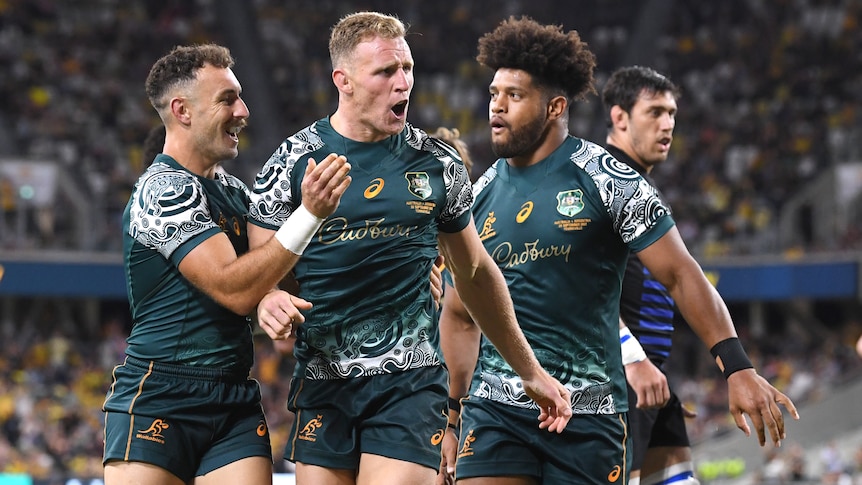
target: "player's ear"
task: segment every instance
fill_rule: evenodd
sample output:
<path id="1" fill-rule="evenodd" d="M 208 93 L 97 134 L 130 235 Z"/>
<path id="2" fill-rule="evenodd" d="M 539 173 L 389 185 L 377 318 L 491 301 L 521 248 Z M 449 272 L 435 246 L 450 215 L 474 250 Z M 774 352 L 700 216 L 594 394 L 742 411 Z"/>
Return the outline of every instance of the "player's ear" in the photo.
<path id="1" fill-rule="evenodd" d="M 626 130 L 628 122 L 628 113 L 624 110 L 618 105 L 614 105 L 610 111 L 610 120 L 612 125 L 615 130 L 624 131 Z"/>
<path id="2" fill-rule="evenodd" d="M 332 75 L 333 82 L 338 90 L 347 94 L 352 94 L 353 90 L 353 87 L 347 72 L 341 68 L 333 70 Z"/>
<path id="3" fill-rule="evenodd" d="M 186 98 L 182 97 L 175 97 L 170 100 L 170 108 L 172 116 L 181 124 L 188 125 L 191 121 L 190 107 Z"/>
<path id="4" fill-rule="evenodd" d="M 554 96 L 548 103 L 547 110 L 549 119 L 556 119 L 566 114 L 568 102 L 565 96 Z"/>

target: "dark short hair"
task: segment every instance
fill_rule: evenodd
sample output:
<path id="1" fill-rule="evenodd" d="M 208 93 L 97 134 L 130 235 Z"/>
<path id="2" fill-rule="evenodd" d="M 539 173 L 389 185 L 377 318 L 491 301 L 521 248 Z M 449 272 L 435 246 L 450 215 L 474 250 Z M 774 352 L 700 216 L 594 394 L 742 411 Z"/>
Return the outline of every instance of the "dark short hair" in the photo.
<path id="1" fill-rule="evenodd" d="M 518 69 L 529 73 L 537 84 L 553 90 L 561 91 L 568 99 L 580 99 L 591 93 L 595 93 L 593 72 L 596 65 L 596 59 L 586 42 L 582 41 L 577 31 L 572 30 L 565 33 L 559 25 L 542 25 L 526 15 L 519 18 L 512 16 L 502 22 L 491 32 L 479 38 L 477 62 L 496 70 L 502 68 Z"/>
<path id="2" fill-rule="evenodd" d="M 667 77 L 650 67 L 636 66 L 630 66 L 617 69 L 611 74 L 602 91 L 602 100 L 607 118 L 612 106 L 618 106 L 628 113 L 636 103 L 642 91 L 646 90 L 650 94 L 664 93 L 668 92 L 672 93 L 675 99 L 679 98 L 681 89 Z"/>
<path id="3" fill-rule="evenodd" d="M 225 47 L 214 44 L 200 44 L 188 46 L 177 46 L 153 65 L 147 77 L 145 84 L 146 93 L 150 102 L 157 111 L 164 109 L 167 102 L 165 95 L 170 89 L 181 83 L 188 82 L 196 78 L 197 71 L 207 64 L 220 68 L 231 68 L 234 64 L 234 60 L 229 50 Z"/>

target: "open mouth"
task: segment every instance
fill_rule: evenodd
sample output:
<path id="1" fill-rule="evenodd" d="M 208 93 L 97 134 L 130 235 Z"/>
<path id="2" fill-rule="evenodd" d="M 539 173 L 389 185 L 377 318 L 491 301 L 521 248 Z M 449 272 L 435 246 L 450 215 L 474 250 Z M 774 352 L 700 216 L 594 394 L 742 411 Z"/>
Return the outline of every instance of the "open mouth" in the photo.
<path id="1" fill-rule="evenodd" d="M 238 135 L 241 130 L 242 130 L 242 126 L 234 126 L 225 131 L 231 139 L 236 142 L 238 142 Z"/>
<path id="2" fill-rule="evenodd" d="M 489 125 L 491 129 L 492 133 L 500 132 L 507 127 L 506 123 L 499 118 L 495 117 L 489 121 Z"/>
<path id="3" fill-rule="evenodd" d="M 409 101 L 405 100 L 400 102 L 393 106 L 391 110 L 398 118 L 403 117 L 407 109 L 408 102 Z"/>

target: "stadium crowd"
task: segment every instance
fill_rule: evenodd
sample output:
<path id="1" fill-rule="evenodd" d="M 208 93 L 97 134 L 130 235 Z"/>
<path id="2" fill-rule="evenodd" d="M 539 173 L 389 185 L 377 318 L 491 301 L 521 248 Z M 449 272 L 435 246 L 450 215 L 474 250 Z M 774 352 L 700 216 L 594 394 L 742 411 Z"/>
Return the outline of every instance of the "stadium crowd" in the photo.
<path id="1" fill-rule="evenodd" d="M 654 175 L 662 181 L 684 237 L 695 254 L 710 256 L 782 250 L 767 233 L 773 231 L 783 204 L 823 170 L 840 162 L 862 160 L 858 140 L 862 133 L 859 90 L 862 41 L 857 32 L 862 8 L 858 0 L 730 0 L 722 2 L 671 2 L 673 13 L 653 42 L 648 64 L 666 73 L 684 87 L 672 156 Z M 64 2 L 11 0 L 0 4 L 0 58 L 9 68 L 0 73 L 0 91 L 8 101 L 0 117 L 0 155 L 58 162 L 64 177 L 79 185 L 97 215 L 97 233 L 82 250 L 117 250 L 117 222 L 132 182 L 149 161 L 142 160 L 141 145 L 149 128 L 158 122 L 143 94 L 142 81 L 151 62 L 175 44 L 222 40 L 232 23 L 213 0 L 173 0 L 158 3 L 107 1 Z M 458 127 L 476 157 L 475 176 L 493 160 L 487 140 L 485 88 L 489 77 L 475 62 L 474 41 L 505 15 L 521 13 L 579 30 L 597 56 L 599 85 L 625 57 L 634 37 L 639 10 L 623 0 L 587 2 L 579 9 L 557 9 L 547 0 L 505 2 L 489 16 L 486 1 L 461 2 L 454 7 L 444 3 L 408 0 L 397 3 L 397 13 L 411 25 L 411 44 L 418 62 L 411 117 L 413 124 L 432 128 L 440 125 Z M 330 82 L 326 40 L 331 20 L 353 9 L 393 10 L 394 2 L 379 0 L 346 3 L 333 0 L 286 2 L 258 0 L 246 4 L 256 19 L 255 39 L 272 87 L 272 102 L 280 119 L 263 120 L 290 134 L 310 114 L 319 115 L 333 110 L 335 92 Z M 51 215 L 31 222 L 23 241 L 8 229 L 0 239 L 2 247 L 74 247 L 74 218 L 67 215 L 69 203 L 60 192 Z M 600 104 L 596 97 L 576 108 L 572 131 L 597 141 L 605 137 Z M 859 233 L 851 231 L 824 247 L 810 247 L 805 250 L 859 249 Z M 5 192 L 2 221 L 16 216 L 15 205 L 27 202 Z M 234 171 L 250 175 L 264 161 L 241 158 Z"/>
<path id="2" fill-rule="evenodd" d="M 855 0 L 728 0 L 720 2 L 673 2 L 674 13 L 658 38 L 652 66 L 667 73 L 684 88 L 671 158 L 654 172 L 675 212 L 675 218 L 694 255 L 706 256 L 759 253 L 783 248 L 768 245 L 783 204 L 823 170 L 846 161 L 862 161 L 862 90 L 862 36 L 858 35 L 862 3 Z M 0 115 L 0 157 L 55 161 L 62 175 L 60 183 L 78 186 L 95 218 L 94 235 L 86 245 L 75 238 L 71 193 L 60 190 L 52 207 L 29 211 L 19 189 L 0 176 L 0 249 L 42 248 L 118 252 L 121 214 L 133 182 L 149 161 L 141 156 L 142 141 L 157 120 L 143 93 L 143 80 L 151 63 L 175 44 L 224 40 L 216 0 L 166 0 L 162 2 L 0 0 L 0 95 L 5 99 Z M 105 318 L 96 334 L 84 335 L 74 329 L 84 325 L 48 313 L 34 320 L 0 322 L 4 350 L 0 355 L 0 472 L 25 472 L 50 483 L 52 477 L 101 476 L 101 407 L 112 364 L 121 360 L 128 323 L 119 314 Z M 599 84 L 624 59 L 640 13 L 626 0 L 594 1 L 578 9 L 558 9 L 551 0 L 511 0 L 503 2 L 467 1 L 452 7 L 443 2 L 399 1 L 396 13 L 411 25 L 417 76 L 410 121 L 422 127 L 457 126 L 477 160 L 474 177 L 491 162 L 486 121 L 488 75 L 475 63 L 475 40 L 505 15 L 523 13 L 579 30 L 597 55 Z M 262 57 L 275 87 L 272 93 L 280 120 L 264 120 L 291 134 L 304 121 L 332 110 L 335 102 L 325 50 L 328 27 L 341 13 L 364 8 L 392 12 L 393 1 L 373 0 L 353 2 L 256 0 L 245 4 L 254 9 Z M 862 323 L 850 320 L 831 330 L 830 337 L 776 349 L 771 342 L 797 340 L 742 334 L 759 370 L 798 404 L 817 399 L 833 385 L 861 371 L 851 349 Z M 681 399 L 699 413 L 688 429 L 694 443 L 734 428 L 726 408 L 726 388 L 704 349 L 684 336 L 675 353 L 674 376 Z M 285 410 L 286 382 L 292 363 L 262 338 L 257 345 L 256 377 L 260 380 L 276 456 L 281 456 L 291 415 Z M 593 97 L 572 116 L 573 132 L 597 141 L 605 139 L 600 101 Z M 805 251 L 861 249 L 860 234 L 850 231 L 823 247 L 805 247 Z M 264 160 L 241 159 L 235 173 L 253 173 Z M 250 129 L 243 132 L 243 145 L 254 142 L 254 117 Z M 26 218 L 23 233 L 13 230 L 15 219 Z"/>

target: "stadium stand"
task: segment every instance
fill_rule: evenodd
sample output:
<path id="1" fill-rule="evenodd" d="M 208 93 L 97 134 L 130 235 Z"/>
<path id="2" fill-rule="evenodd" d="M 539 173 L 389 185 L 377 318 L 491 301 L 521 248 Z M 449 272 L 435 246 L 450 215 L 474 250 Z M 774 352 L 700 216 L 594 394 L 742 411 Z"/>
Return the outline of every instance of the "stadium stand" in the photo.
<path id="1" fill-rule="evenodd" d="M 251 125 L 242 135 L 241 155 L 229 169 L 247 181 L 284 135 L 329 112 L 335 104 L 326 49 L 329 25 L 347 11 L 370 9 L 396 13 L 410 25 L 417 72 L 409 119 L 419 127 L 457 126 L 477 159 L 476 176 L 491 160 L 486 121 L 488 75 L 474 61 L 476 39 L 507 15 L 521 13 L 578 30 L 597 53 L 599 86 L 617 65 L 642 62 L 667 73 L 684 88 L 671 158 L 654 172 L 669 199 L 686 242 L 704 264 L 744 255 L 743 271 L 770 257 L 784 262 L 809 261 L 821 252 L 849 262 L 858 276 L 862 243 L 862 110 L 862 36 L 858 35 L 862 3 L 857 0 L 724 0 L 720 2 L 589 0 L 567 9 L 552 0 L 466 0 L 452 4 L 420 0 L 292 1 L 166 0 L 162 2 L 10 0 L 0 2 L 0 95 L 4 100 L 0 115 L 0 342 L 0 473 L 25 473 L 41 484 L 101 476 L 101 405 L 111 366 L 121 356 L 129 324 L 123 294 L 63 296 L 51 292 L 52 278 L 43 278 L 25 291 L 9 287 L 15 264 L 50 261 L 118 264 L 120 216 L 134 180 L 149 161 L 141 157 L 141 145 L 157 118 L 143 93 L 143 81 L 152 62 L 175 44 L 212 41 L 228 44 L 237 56 L 237 70 L 252 112 Z M 814 297 L 791 292 L 733 301 L 730 309 L 759 369 L 807 411 L 860 379 L 860 364 L 851 347 L 862 330 L 859 279 L 843 295 Z M 689 428 L 698 450 L 738 434 L 727 414 L 725 388 L 703 348 L 683 329 L 671 364 L 681 397 L 699 413 Z M 806 471 L 796 483 L 816 483 L 843 474 L 862 481 L 862 444 L 852 438 L 837 440 L 834 453 L 828 438 L 795 443 L 796 426 L 790 423 L 791 441 L 777 453 L 745 464 L 750 483 L 790 483 L 795 455 Z M 280 457 L 290 416 L 285 410 L 286 378 L 293 364 L 261 340 L 255 373 L 262 384 L 275 455 Z M 571 131 L 600 142 L 605 138 L 599 98 L 576 106 Z"/>

